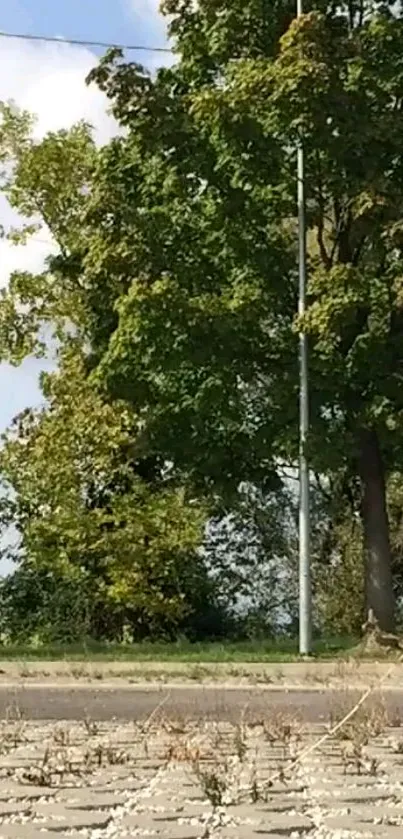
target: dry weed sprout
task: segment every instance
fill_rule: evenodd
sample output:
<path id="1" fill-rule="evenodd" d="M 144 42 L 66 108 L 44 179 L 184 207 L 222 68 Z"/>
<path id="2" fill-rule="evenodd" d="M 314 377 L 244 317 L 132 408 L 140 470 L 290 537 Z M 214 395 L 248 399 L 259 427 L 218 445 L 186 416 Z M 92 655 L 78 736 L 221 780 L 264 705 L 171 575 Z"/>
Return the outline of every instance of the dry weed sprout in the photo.
<path id="1" fill-rule="evenodd" d="M 170 735 L 175 736 L 179 736 L 184 735 L 188 731 L 189 725 L 189 720 L 184 718 L 179 717 L 175 719 L 163 716 L 160 722 L 160 728 Z"/>
<path id="2" fill-rule="evenodd" d="M 149 738 L 155 728 L 156 719 L 162 710 L 164 706 L 168 701 L 170 697 L 170 693 L 168 692 L 156 706 L 148 717 L 143 721 L 134 721 L 134 726 L 138 736 L 139 742 L 142 743 L 144 754 L 147 759 L 149 758 L 149 743 L 148 745 Z M 161 715 L 160 724 L 164 724 Z"/>
<path id="3" fill-rule="evenodd" d="M 397 755 L 402 755 L 403 753 L 403 740 L 395 738 L 396 737 L 391 737 L 388 741 L 388 745 L 392 752 Z"/>
<path id="4" fill-rule="evenodd" d="M 239 724 L 236 726 L 233 739 L 233 743 L 236 755 L 239 761 L 243 763 L 246 757 L 248 749 L 247 735 L 243 726 Z"/>
<path id="5" fill-rule="evenodd" d="M 26 721 L 23 713 L 17 704 L 12 704 L 6 708 L 5 718 L 1 725 L 0 732 L 0 752 L 7 753 L 12 749 L 16 749 L 20 744 L 27 742 L 26 732 Z"/>
<path id="6" fill-rule="evenodd" d="M 23 769 L 20 775 L 20 779 L 23 783 L 49 787 L 56 786 L 63 783 L 70 782 L 74 778 L 81 777 L 83 773 L 82 759 L 71 755 L 65 747 L 60 750 L 47 746 L 42 759 L 33 764 L 28 769 Z"/>
<path id="7" fill-rule="evenodd" d="M 257 765 L 257 760 L 253 759 L 251 763 L 250 780 L 250 798 L 251 802 L 255 804 L 261 801 L 267 802 L 268 794 L 268 790 L 264 791 L 259 782 L 259 779 Z"/>
<path id="8" fill-rule="evenodd" d="M 217 723 L 213 723 L 208 733 L 208 737 L 213 753 L 221 753 L 225 751 L 226 747 L 226 739 L 224 734 L 219 724 Z"/>
<path id="9" fill-rule="evenodd" d="M 244 720 L 244 714 L 242 714 L 240 722 L 234 725 L 226 733 L 217 723 L 210 732 L 210 747 L 206 755 L 199 751 L 198 759 L 190 761 L 191 768 L 204 794 L 212 804 L 214 814 L 219 807 L 237 804 L 241 799 L 243 793 L 246 789 L 252 802 L 266 800 L 264 791 L 260 789 L 258 774 L 258 745 L 251 753 L 249 737 L 251 730 Z"/>
<path id="10" fill-rule="evenodd" d="M 185 737 L 179 737 L 170 743 L 163 757 L 164 757 L 165 762 L 187 763 L 192 765 L 201 763 L 200 761 L 208 759 L 210 755 L 206 752 L 202 753 L 202 748 Z"/>
<path id="11" fill-rule="evenodd" d="M 98 742 L 93 740 L 99 733 L 99 726 L 88 717 L 82 723 L 86 733 L 86 738 L 79 737 L 75 744 L 72 729 L 61 725 L 56 726 L 52 732 L 42 758 L 34 762 L 27 768 L 21 770 L 17 774 L 21 782 L 41 786 L 53 787 L 61 784 L 70 785 L 80 779 L 101 767 L 123 765 L 130 761 L 130 755 L 123 749 L 109 742 Z M 87 740 L 86 751 L 85 746 Z"/>
<path id="12" fill-rule="evenodd" d="M 174 736 L 169 744 L 164 756 L 166 762 L 175 762 L 188 765 L 199 785 L 203 794 L 209 801 L 213 809 L 213 813 L 217 814 L 217 809 L 232 802 L 235 792 L 236 783 L 239 779 L 239 767 L 243 764 L 248 748 L 246 728 L 242 722 L 230 730 L 226 737 L 219 724 L 209 725 L 206 731 L 200 731 L 200 727 L 194 731 L 182 727 L 174 729 Z M 165 726 L 172 733 L 172 726 Z M 209 835 L 207 824 L 205 836 Z"/>
<path id="13" fill-rule="evenodd" d="M 390 723 L 387 711 L 383 701 L 379 700 L 369 706 L 361 706 L 354 717 L 350 720 L 336 733 L 335 737 L 340 741 L 350 741 L 358 745 L 364 746 L 368 744 L 369 740 L 377 737 L 383 733 Z M 329 725 L 331 730 L 337 722 L 345 716 L 345 709 L 342 704 L 331 710 Z"/>
<path id="14" fill-rule="evenodd" d="M 98 768 L 105 766 L 123 765 L 128 763 L 130 759 L 129 755 L 122 749 L 119 749 L 109 744 L 100 743 L 88 749 L 84 757 L 84 763 L 87 771 L 91 771 L 94 766 Z"/>
<path id="15" fill-rule="evenodd" d="M 224 805 L 224 796 L 227 791 L 227 766 L 221 767 L 218 765 L 208 768 L 203 768 L 199 761 L 195 761 L 192 765 L 193 770 L 203 792 L 210 802 L 214 810 Z"/>
<path id="16" fill-rule="evenodd" d="M 172 762 L 185 763 L 192 759 L 189 757 L 191 749 L 189 737 L 189 722 L 182 718 L 170 719 L 164 716 L 159 723 L 159 733 L 167 734 L 168 742 L 163 745 L 159 756 L 165 764 Z"/>
<path id="17" fill-rule="evenodd" d="M 212 760 L 219 750 L 216 737 L 217 733 L 217 726 L 214 726 L 212 737 L 207 736 L 199 726 L 195 728 L 187 721 L 182 720 L 174 723 L 164 719 L 162 729 L 169 734 L 170 738 L 166 749 L 162 754 L 162 759 L 166 762 L 173 762 L 187 764 L 192 766 L 201 762 Z"/>
<path id="18" fill-rule="evenodd" d="M 88 713 L 83 720 L 83 724 L 87 734 L 91 737 L 94 737 L 100 734 L 100 729 L 98 723 L 92 720 Z"/>
<path id="19" fill-rule="evenodd" d="M 288 757 L 293 759 L 297 758 L 299 745 L 302 739 L 303 727 L 301 721 L 296 717 L 291 717 L 280 711 L 263 720 L 263 733 L 265 740 L 273 746 L 279 744 L 282 746 L 284 759 Z"/>
<path id="20" fill-rule="evenodd" d="M 287 743 L 293 738 L 301 739 L 302 727 L 300 720 L 296 717 L 292 717 L 279 711 L 262 721 L 265 739 L 269 742 L 274 745 L 278 742 L 283 743 Z"/>
<path id="21" fill-rule="evenodd" d="M 379 762 L 377 758 L 371 757 L 367 754 L 366 749 L 370 741 L 380 736 L 390 724 L 385 704 L 382 700 L 378 700 L 369 706 L 362 705 L 358 710 L 355 716 L 348 721 L 334 736 L 336 741 L 341 742 L 341 757 L 344 775 L 350 768 L 359 775 L 364 774 L 376 776 L 379 770 Z M 332 710 L 330 718 L 330 728 L 332 729 L 337 722 L 345 716 L 345 708 L 341 705 Z"/>
<path id="22" fill-rule="evenodd" d="M 5 722 L 21 722 L 25 717 L 24 713 L 16 700 L 6 707 L 5 718 Z"/>
<path id="23" fill-rule="evenodd" d="M 63 726 L 57 726 L 53 732 L 52 738 L 56 746 L 68 747 L 70 745 L 71 735 L 70 730 Z"/>
<path id="24" fill-rule="evenodd" d="M 349 767 L 359 775 L 366 774 L 373 776 L 378 776 L 379 762 L 377 758 L 368 756 L 365 749 L 364 745 L 354 741 L 346 741 L 342 747 L 342 754 L 343 774 L 346 775 Z"/>

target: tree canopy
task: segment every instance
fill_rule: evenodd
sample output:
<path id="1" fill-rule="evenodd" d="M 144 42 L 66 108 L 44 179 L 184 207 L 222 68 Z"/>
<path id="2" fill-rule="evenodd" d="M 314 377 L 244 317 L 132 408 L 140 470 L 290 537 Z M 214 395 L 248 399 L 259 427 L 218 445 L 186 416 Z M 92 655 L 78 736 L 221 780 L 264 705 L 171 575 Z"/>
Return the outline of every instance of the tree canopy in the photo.
<path id="1" fill-rule="evenodd" d="M 65 632 L 76 630 L 93 637 L 128 637 L 173 636 L 186 627 L 197 634 L 197 621 L 204 620 L 203 609 L 213 618 L 214 598 L 198 548 L 202 541 L 206 518 L 201 505 L 187 498 L 182 488 L 161 483 L 159 487 L 139 476 L 133 452 L 133 438 L 136 422 L 129 409 L 120 403 L 108 404 L 90 387 L 81 355 L 75 346 L 63 354 L 59 372 L 44 377 L 43 390 L 48 404 L 40 411 L 29 410 L 18 416 L 6 437 L 0 457 L 3 488 L 10 491 L 3 496 L 3 522 L 13 525 L 19 537 L 15 550 L 25 578 L 32 581 L 32 595 L 36 592 L 34 582 L 50 573 L 61 589 L 67 588 L 79 601 L 69 605 L 69 610 L 76 608 L 78 626 L 66 619 Z M 55 618 L 57 610 L 55 597 L 51 622 L 56 633 L 63 629 Z"/>
<path id="2" fill-rule="evenodd" d="M 310 343 L 311 423 L 308 454 L 313 471 L 345 477 L 360 484 L 359 502 L 365 541 L 367 602 L 384 628 L 393 628 L 395 608 L 385 490 L 387 472 L 401 467 L 403 329 L 402 310 L 403 24 L 400 7 L 386 2 L 309 2 L 304 15 L 296 21 L 293 2 L 244 2 L 164 0 L 178 62 L 152 75 L 114 49 L 101 60 L 88 79 L 106 93 L 123 133 L 98 150 L 86 124 L 35 143 L 29 138 L 29 118 L 4 106 L 0 149 L 8 180 L 5 189 L 15 207 L 32 223 L 46 224 L 60 248 L 40 275 L 13 274 L 0 308 L 2 355 L 17 361 L 32 350 L 40 351 L 49 328 L 61 348 L 74 337 L 83 349 L 83 382 L 106 405 L 122 405 L 137 418 L 132 436 L 133 458 L 168 464 L 172 480 L 213 510 L 235 502 L 242 480 L 267 493 L 279 490 L 278 462 L 295 463 L 298 449 L 298 394 L 297 333 L 306 329 Z M 296 181 L 295 148 L 303 142 L 306 164 L 309 271 L 308 310 L 302 323 L 297 318 Z"/>

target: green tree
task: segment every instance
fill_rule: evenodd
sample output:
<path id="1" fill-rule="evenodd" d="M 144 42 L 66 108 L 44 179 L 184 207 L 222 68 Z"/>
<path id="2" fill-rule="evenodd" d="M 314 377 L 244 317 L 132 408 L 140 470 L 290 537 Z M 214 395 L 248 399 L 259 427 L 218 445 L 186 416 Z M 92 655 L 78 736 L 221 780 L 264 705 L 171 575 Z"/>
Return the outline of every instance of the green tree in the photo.
<path id="1" fill-rule="evenodd" d="M 295 627 L 298 610 L 298 555 L 295 526 L 297 513 L 295 498 L 284 484 L 280 489 L 266 497 L 254 487 L 242 487 L 237 505 L 225 516 L 210 519 L 203 551 L 225 613 L 231 613 L 241 635 L 266 637 L 286 631 L 290 626 Z"/>
<path id="2" fill-rule="evenodd" d="M 186 499 L 184 491 L 168 483 L 157 488 L 138 476 L 133 449 L 137 421 L 128 408 L 121 404 L 109 404 L 96 394 L 86 378 L 82 355 L 74 347 L 64 351 L 59 372 L 43 376 L 43 388 L 48 404 L 40 411 L 28 410 L 16 418 L 0 452 L 0 468 L 3 479 L 3 522 L 13 524 L 21 538 L 16 555 L 21 570 L 4 589 L 15 606 L 31 592 L 32 600 L 31 621 L 41 620 L 45 636 L 49 631 L 49 607 L 53 595 L 54 632 L 59 632 L 66 608 L 75 611 L 69 620 L 66 633 L 86 629 L 93 637 L 120 638 L 125 630 L 134 637 L 173 635 L 194 630 L 207 609 L 214 618 L 214 595 L 198 550 L 203 538 L 205 514 L 201 506 Z M 69 594 L 78 598 L 76 603 L 68 602 Z"/>
<path id="3" fill-rule="evenodd" d="M 85 126 L 35 145 L 29 141 L 23 119 L 6 112 L 3 146 L 8 163 L 15 161 L 8 191 L 15 207 L 30 217 L 40 216 L 54 233 L 61 251 L 40 277 L 14 276 L 1 308 L 3 351 L 19 356 L 34 347 L 45 321 L 54 325 L 60 340 L 72 323 L 89 347 L 87 362 L 94 383 L 133 407 L 142 422 L 136 441 L 139 457 L 157 457 L 171 464 L 176 476 L 214 501 L 236 496 L 241 479 L 255 484 L 264 492 L 278 488 L 277 458 L 295 463 L 297 448 L 297 283 L 295 233 L 295 146 L 302 141 L 306 152 L 310 269 L 308 312 L 303 325 L 310 337 L 312 423 L 309 452 L 314 470 L 323 473 L 347 472 L 361 481 L 361 511 L 366 549 L 366 596 L 383 629 L 393 628 L 394 612 L 390 543 L 385 498 L 385 474 L 401 457 L 400 413 L 403 327 L 401 312 L 402 152 L 401 148 L 403 24 L 399 10 L 389 11 L 389 2 L 316 2 L 307 6 L 308 13 L 296 23 L 291 3 L 200 1 L 166 0 L 179 63 L 153 77 L 137 64 L 126 64 L 116 51 L 106 56 L 91 76 L 111 99 L 113 111 L 126 133 L 97 152 Z M 61 173 L 72 170 L 72 179 L 64 178 L 60 197 L 54 192 Z M 67 206 L 69 225 L 60 224 Z"/>
<path id="4" fill-rule="evenodd" d="M 344 466 L 361 478 L 361 510 L 365 536 L 367 605 L 373 607 L 382 627 L 394 627 L 394 601 L 385 490 L 385 470 L 401 448 L 398 420 L 402 405 L 401 229 L 402 209 L 401 101 L 403 21 L 383 4 L 312 4 L 315 10 L 294 22 L 276 45 L 250 46 L 259 23 L 253 3 L 247 3 L 251 30 L 246 32 L 243 56 L 236 53 L 237 20 L 219 4 L 200 3 L 195 11 L 173 1 L 165 5 L 174 16 L 173 31 L 184 63 L 171 72 L 171 99 L 178 114 L 186 113 L 189 143 L 197 130 L 204 143 L 203 165 L 169 134 L 170 154 L 162 169 L 166 177 L 158 198 L 169 197 L 170 210 L 179 201 L 183 220 L 186 206 L 203 230 L 203 247 L 196 264 L 203 274 L 197 284 L 197 267 L 183 277 L 170 260 L 163 276 L 145 272 L 119 300 L 119 322 L 100 363 L 99 373 L 115 393 L 128 394 L 128 381 L 143 380 L 150 419 L 168 424 L 168 411 L 180 405 L 216 404 L 211 387 L 213 381 L 227 405 L 236 404 L 236 433 L 245 428 L 245 394 L 251 417 L 248 449 L 261 465 L 262 422 L 271 431 L 265 438 L 266 451 L 293 454 L 296 426 L 293 374 L 290 370 L 296 328 L 296 288 L 292 246 L 285 235 L 294 229 L 295 146 L 303 140 L 306 155 L 310 257 L 309 310 L 303 326 L 310 333 L 312 388 L 311 462 L 320 472 Z M 124 82 L 136 69 L 110 62 L 94 74 L 113 100 L 116 115 L 134 130 L 126 145 L 139 143 L 140 121 Z M 207 341 L 212 359 L 219 358 L 219 373 L 208 369 L 191 354 Z M 168 87 L 166 72 L 150 89 L 148 100 L 150 119 L 156 98 Z M 203 44 L 205 68 L 209 44 L 210 72 L 200 74 L 200 63 L 192 38 Z M 189 240 L 177 214 L 175 218 L 175 244 Z M 229 28 L 227 44 L 236 45 L 231 57 L 216 46 Z M 225 475 L 240 477 L 234 457 Z M 162 319 L 169 323 L 174 342 L 164 335 Z M 196 261 L 197 245 L 191 238 L 190 258 Z M 220 428 L 232 428 L 221 415 Z M 245 342 L 238 356 L 240 335 Z"/>

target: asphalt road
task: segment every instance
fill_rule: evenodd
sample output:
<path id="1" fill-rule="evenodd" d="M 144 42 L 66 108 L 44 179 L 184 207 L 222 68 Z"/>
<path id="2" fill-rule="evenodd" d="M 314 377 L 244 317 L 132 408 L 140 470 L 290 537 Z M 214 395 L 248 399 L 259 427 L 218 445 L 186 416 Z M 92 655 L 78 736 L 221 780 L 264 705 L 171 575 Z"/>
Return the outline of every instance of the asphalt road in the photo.
<path id="1" fill-rule="evenodd" d="M 242 713 L 251 719 L 258 719 L 272 710 L 298 714 L 305 722 L 318 723 L 328 721 L 331 709 L 340 706 L 346 711 L 353 706 L 360 696 L 358 691 L 313 691 L 305 690 L 288 692 L 240 688 L 230 690 L 218 687 L 208 688 L 201 686 L 168 688 L 164 687 L 109 689 L 90 686 L 70 687 L 52 687 L 27 685 L 20 687 L 0 686 L 0 718 L 5 718 L 15 707 L 29 720 L 79 720 L 88 715 L 94 720 L 103 721 L 119 720 L 126 721 L 145 719 L 154 712 L 173 717 L 185 717 L 189 719 L 206 719 L 237 721 Z M 382 699 L 395 719 L 403 718 L 403 690 L 386 693 Z M 366 702 L 380 701 L 375 692 Z"/>

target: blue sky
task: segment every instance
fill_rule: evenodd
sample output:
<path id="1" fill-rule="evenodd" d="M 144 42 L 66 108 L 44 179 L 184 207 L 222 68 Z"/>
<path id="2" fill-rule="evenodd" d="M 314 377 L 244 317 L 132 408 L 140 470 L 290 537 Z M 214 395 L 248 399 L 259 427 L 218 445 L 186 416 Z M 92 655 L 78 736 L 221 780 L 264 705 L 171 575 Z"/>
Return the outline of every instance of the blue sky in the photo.
<path id="1" fill-rule="evenodd" d="M 0 31 L 21 31 L 37 34 L 53 35 L 82 39 L 126 42 L 161 43 L 163 39 L 163 24 L 158 22 L 156 13 L 157 1 L 149 0 L 55 0 L 11 0 L 11 3 L 3 3 L 0 13 Z"/>
<path id="2" fill-rule="evenodd" d="M 106 104 L 99 92 L 87 89 L 84 84 L 86 73 L 96 63 L 98 50 L 2 39 L 0 54 L 0 100 L 14 99 L 18 105 L 38 114 L 38 134 L 43 135 L 46 131 L 68 126 L 81 118 L 89 119 L 96 128 L 101 142 L 107 140 L 114 132 L 112 121 L 106 114 Z M 165 23 L 158 13 L 158 0 L 55 0 L 13 0 L 0 4 L 0 31 L 57 36 L 65 38 L 160 45 L 165 43 Z M 29 359 L 18 369 L 5 364 L 0 365 L 0 432 L 4 429 L 16 413 L 28 405 L 36 404 L 41 400 L 37 384 L 38 374 L 45 364 L 34 359 Z M 0 242 L 0 285 L 6 285 L 11 270 L 20 268 L 38 270 L 50 247 L 34 241 L 27 249 L 17 249 Z M 0 223 L 6 227 L 16 220 L 2 197 L 0 200 Z M 159 61 L 158 56 L 139 53 L 136 57 L 144 63 Z"/>

